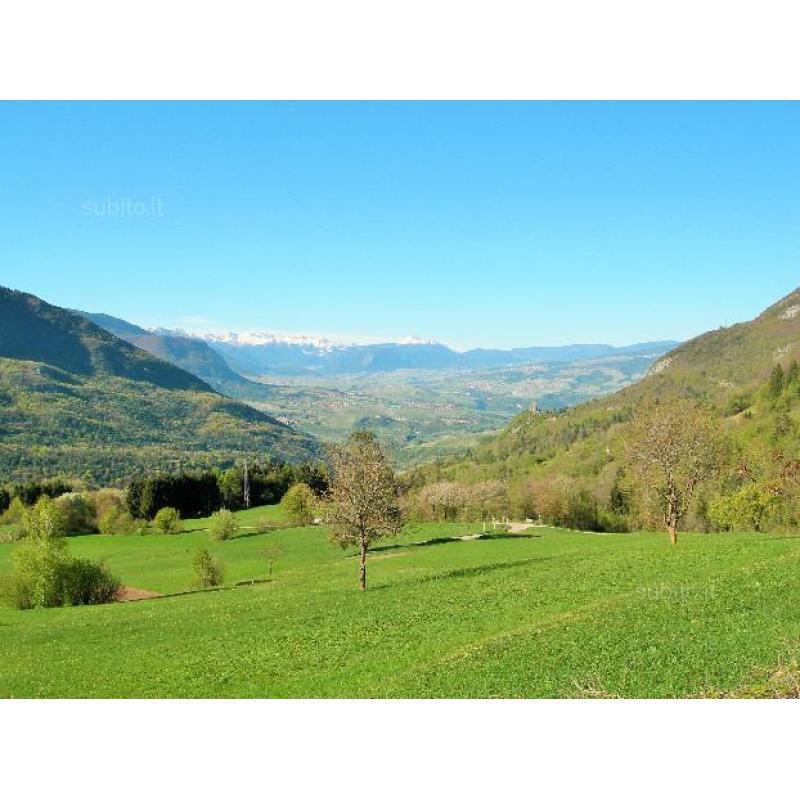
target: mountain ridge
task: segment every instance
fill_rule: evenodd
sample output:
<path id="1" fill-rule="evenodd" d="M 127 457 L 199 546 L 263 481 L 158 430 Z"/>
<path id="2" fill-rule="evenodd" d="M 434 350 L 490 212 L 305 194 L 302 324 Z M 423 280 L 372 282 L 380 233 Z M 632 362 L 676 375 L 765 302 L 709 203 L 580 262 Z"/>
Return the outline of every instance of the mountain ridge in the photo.
<path id="1" fill-rule="evenodd" d="M 317 441 L 253 407 L 216 393 L 206 382 L 104 330 L 82 316 L 47 303 L 34 296 L 0 287 L 0 475 L 5 479 L 25 479 L 61 473 L 84 478 L 93 483 L 117 483 L 143 471 L 229 465 L 239 457 L 259 454 L 280 461 L 313 460 L 320 452 Z"/>
<path id="2" fill-rule="evenodd" d="M 210 386 L 198 378 L 125 342 L 94 323 L 65 309 L 50 304 L 33 295 L 0 286 L 0 357 L 45 363 L 85 377 L 106 374 L 146 382 L 164 389 L 190 389 L 194 391 L 212 391 Z"/>
<path id="3" fill-rule="evenodd" d="M 198 336 L 223 355 L 232 366 L 245 374 L 264 375 L 295 375 L 304 373 L 326 375 L 397 371 L 404 369 L 477 369 L 537 362 L 550 363 L 580 360 L 617 355 L 665 351 L 680 343 L 673 340 L 637 343 L 620 347 L 604 344 L 570 344 L 558 346 L 520 347 L 506 350 L 495 348 L 475 348 L 464 351 L 457 351 L 441 343 L 421 341 L 410 343 L 391 342 L 317 347 L 308 342 L 295 344 L 277 340 L 260 344 L 224 340 L 214 337 Z"/>
<path id="4" fill-rule="evenodd" d="M 106 314 L 76 310 L 75 313 L 80 315 L 132 345 L 173 364 L 203 380 L 219 391 L 223 391 L 232 385 L 243 385 L 249 383 L 245 378 L 230 368 L 224 358 L 204 341 L 176 333 L 164 331 L 160 332 L 150 331 L 120 318 Z"/>

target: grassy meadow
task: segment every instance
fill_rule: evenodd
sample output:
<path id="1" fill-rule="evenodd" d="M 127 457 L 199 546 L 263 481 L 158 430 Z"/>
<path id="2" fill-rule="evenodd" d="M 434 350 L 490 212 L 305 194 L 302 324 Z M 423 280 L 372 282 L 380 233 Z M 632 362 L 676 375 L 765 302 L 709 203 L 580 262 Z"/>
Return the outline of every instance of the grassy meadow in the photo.
<path id="1" fill-rule="evenodd" d="M 367 593 L 357 589 L 357 559 L 329 542 L 324 528 L 277 528 L 263 533 L 263 524 L 283 523 L 278 506 L 239 512 L 241 528 L 234 540 L 211 542 L 205 520 L 186 520 L 183 534 L 128 537 L 89 535 L 69 538 L 73 554 L 104 560 L 125 585 L 166 595 L 153 599 L 107 605 L 19 611 L 0 607 L 0 697 L 612 697 L 765 696 L 782 693 L 796 674 L 800 623 L 800 537 L 736 534 L 684 535 L 674 550 L 662 534 L 591 534 L 543 528 L 466 540 L 455 538 L 480 531 L 481 525 L 432 523 L 409 526 L 400 537 L 379 543 L 369 562 Z M 205 546 L 226 566 L 225 585 L 217 590 L 193 591 L 192 555 Z M 0 576 L 8 571 L 11 543 L 0 544 Z M 265 550 L 279 551 L 270 575 Z"/>

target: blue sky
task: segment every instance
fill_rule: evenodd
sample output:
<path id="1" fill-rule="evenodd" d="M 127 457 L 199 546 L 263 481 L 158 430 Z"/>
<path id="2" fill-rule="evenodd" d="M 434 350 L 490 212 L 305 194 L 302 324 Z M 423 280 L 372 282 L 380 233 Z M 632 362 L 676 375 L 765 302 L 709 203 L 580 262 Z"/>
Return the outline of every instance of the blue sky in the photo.
<path id="1" fill-rule="evenodd" d="M 753 103 L 0 103 L 0 283 L 35 293 L 58 305 L 110 313 L 145 324 L 214 330 L 306 332 L 375 339 L 429 337 L 459 346 L 516 346 L 596 341 L 620 344 L 650 339 L 683 338 L 752 316 L 800 283 L 800 104 Z"/>

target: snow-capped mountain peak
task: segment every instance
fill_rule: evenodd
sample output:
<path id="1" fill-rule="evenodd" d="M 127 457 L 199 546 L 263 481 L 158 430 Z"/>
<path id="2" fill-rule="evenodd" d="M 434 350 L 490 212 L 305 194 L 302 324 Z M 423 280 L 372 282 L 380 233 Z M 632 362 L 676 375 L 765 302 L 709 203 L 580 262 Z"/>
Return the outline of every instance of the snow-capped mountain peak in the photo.
<path id="1" fill-rule="evenodd" d="M 236 346 L 247 346 L 284 345 L 300 347 L 309 347 L 322 351 L 330 351 L 339 345 L 325 337 L 308 335 L 279 334 L 260 332 L 228 332 L 224 333 L 207 333 L 195 335 L 208 341 Z"/>

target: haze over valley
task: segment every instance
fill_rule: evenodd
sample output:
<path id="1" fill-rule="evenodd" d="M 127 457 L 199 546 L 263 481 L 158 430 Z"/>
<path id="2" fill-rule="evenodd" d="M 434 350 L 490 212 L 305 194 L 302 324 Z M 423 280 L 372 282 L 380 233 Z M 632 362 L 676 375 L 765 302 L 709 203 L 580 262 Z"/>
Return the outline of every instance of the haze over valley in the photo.
<path id="1" fill-rule="evenodd" d="M 482 435 L 501 428 L 514 416 L 533 405 L 542 410 L 561 409 L 614 392 L 643 376 L 654 361 L 679 344 L 674 341 L 644 342 L 622 347 L 599 344 L 566 344 L 560 347 L 490 348 L 456 351 L 442 344 L 423 340 L 366 344 L 343 344 L 317 337 L 290 337 L 268 334 L 192 334 L 160 328 L 149 330 L 103 313 L 78 312 L 91 321 L 123 339 L 198 376 L 220 392 L 243 401 L 291 426 L 326 441 L 339 441 L 358 428 L 372 429 L 390 447 L 399 465 L 408 465 L 459 452 L 478 443 Z"/>

